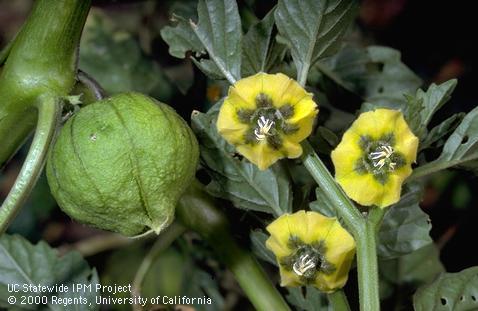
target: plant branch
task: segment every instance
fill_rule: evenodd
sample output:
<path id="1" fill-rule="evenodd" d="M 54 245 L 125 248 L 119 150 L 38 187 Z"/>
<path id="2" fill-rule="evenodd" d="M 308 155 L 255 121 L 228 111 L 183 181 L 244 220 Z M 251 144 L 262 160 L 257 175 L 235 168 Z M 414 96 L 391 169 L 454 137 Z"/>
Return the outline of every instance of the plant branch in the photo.
<path id="1" fill-rule="evenodd" d="M 8 56 L 13 45 L 14 40 L 13 42 L 13 40 L 8 43 L 7 44 L 0 52 L 0 66 L 2 66 L 6 60 Z"/>
<path id="2" fill-rule="evenodd" d="M 0 208 L 0 235 L 4 233 L 19 211 L 33 188 L 42 170 L 49 147 L 53 139 L 60 116 L 61 112 L 61 106 L 59 100 L 52 96 L 46 95 L 40 98 L 37 105 L 39 114 L 37 126 L 33 141 L 31 145 L 27 156 L 20 172 L 14 184 L 7 197 Z"/>
<path id="3" fill-rule="evenodd" d="M 77 76 L 78 80 L 92 95 L 96 100 L 102 100 L 105 96 L 106 93 L 99 83 L 95 80 L 89 75 L 86 72 L 79 70 Z"/>
<path id="4" fill-rule="evenodd" d="M 358 236 L 364 221 L 363 217 L 355 206 L 337 184 L 332 176 L 314 150 L 308 141 L 304 141 L 302 144 L 304 151 L 302 158 L 303 163 L 319 186 L 332 202 L 334 202 L 338 213 L 343 219 L 347 226 L 354 236 Z"/>
<path id="5" fill-rule="evenodd" d="M 99 253 L 118 248 L 128 245 L 135 241 L 134 239 L 126 237 L 122 235 L 114 233 L 107 233 L 94 236 L 90 238 L 81 240 L 73 244 L 62 245 L 59 249 L 60 254 L 64 254 L 71 250 L 75 250 L 79 252 L 84 257 L 88 257 Z"/>
<path id="6" fill-rule="evenodd" d="M 133 281 L 131 293 L 131 297 L 141 296 L 141 287 L 145 277 L 151 266 L 154 262 L 160 253 L 166 249 L 180 236 L 185 232 L 185 228 L 181 225 L 175 222 L 159 235 L 157 240 L 141 263 L 138 269 Z M 142 309 L 141 305 L 133 305 L 133 310 L 137 311 L 141 311 Z"/>
<path id="7" fill-rule="evenodd" d="M 332 307 L 332 310 L 337 311 L 349 311 L 351 310 L 346 296 L 343 290 L 338 290 L 334 292 L 327 295 L 329 302 Z"/>
<path id="8" fill-rule="evenodd" d="M 309 143 L 306 140 L 303 144 L 304 152 L 302 159 L 303 163 L 319 186 L 334 204 L 338 213 L 345 223 L 355 239 L 357 247 L 357 262 L 359 289 L 360 310 L 375 311 L 380 309 L 378 278 L 378 270 L 376 244 L 376 234 L 386 210 L 375 207 L 371 207 L 367 218 L 364 217 L 337 184 L 323 163 L 317 155 Z"/>
<path id="9" fill-rule="evenodd" d="M 359 288 L 360 311 L 373 311 L 380 310 L 379 291 L 378 264 L 377 260 L 376 239 L 376 226 L 370 222 L 366 222 L 364 230 L 359 237 L 355 237 L 357 249 L 357 264 Z"/>
<path id="10" fill-rule="evenodd" d="M 223 214 L 216 206 L 214 199 L 205 192 L 202 185 L 196 180 L 182 197 L 176 210 L 178 220 L 188 228 L 197 232 L 206 240 L 213 249 L 220 260 L 231 270 L 240 286 L 255 308 L 260 311 L 285 311 L 290 310 L 287 304 L 277 290 L 272 284 L 262 269 L 253 256 L 249 252 L 238 246 L 232 237 L 229 228 L 229 223 Z"/>

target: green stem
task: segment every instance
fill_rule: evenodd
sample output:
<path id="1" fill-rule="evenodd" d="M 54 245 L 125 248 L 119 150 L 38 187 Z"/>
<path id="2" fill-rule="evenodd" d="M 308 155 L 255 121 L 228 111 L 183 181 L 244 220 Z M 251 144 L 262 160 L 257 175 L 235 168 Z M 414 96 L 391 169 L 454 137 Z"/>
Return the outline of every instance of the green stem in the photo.
<path id="1" fill-rule="evenodd" d="M 176 210 L 178 219 L 188 228 L 197 232 L 208 242 L 222 262 L 231 270 L 242 289 L 253 305 L 258 311 L 275 311 L 290 310 L 283 298 L 272 284 L 260 266 L 252 255 L 247 251 L 237 245 L 230 233 L 228 221 L 216 206 L 215 201 L 203 190 L 203 186 L 196 180 L 182 197 Z"/>
<path id="2" fill-rule="evenodd" d="M 0 169 L 4 165 L 25 141 L 35 126 L 37 115 L 33 106 L 39 97 L 48 93 L 59 97 L 68 95 L 75 83 L 78 47 L 83 26 L 90 7 L 90 0 L 36 0 L 27 20 L 16 37 L 1 56 L 7 58 L 0 74 L 0 137 L 2 141 L 0 151 Z"/>
<path id="3" fill-rule="evenodd" d="M 302 86 L 306 86 L 305 85 L 307 81 L 308 74 L 310 67 L 310 63 L 306 62 L 303 62 L 301 69 L 298 73 L 297 78 L 298 83 Z"/>
<path id="4" fill-rule="evenodd" d="M 304 151 L 302 157 L 303 164 L 308 170 L 319 186 L 332 202 L 334 202 L 338 213 L 343 219 L 349 229 L 354 235 L 358 235 L 363 224 L 363 217 L 355 206 L 337 184 L 332 176 L 314 150 L 308 141 L 304 141 L 302 144 Z"/>
<path id="5" fill-rule="evenodd" d="M 407 178 L 405 182 L 406 183 L 413 181 L 432 174 L 437 172 L 469 161 L 473 161 L 478 160 L 478 156 L 471 156 L 453 160 L 438 160 L 425 164 L 414 169 L 412 175 Z"/>
<path id="6" fill-rule="evenodd" d="M 374 226 L 369 222 L 367 222 L 360 238 L 356 238 L 357 256 L 357 264 L 359 285 L 359 289 L 360 311 L 371 311 L 380 310 L 378 274 L 378 267 L 376 247 L 376 231 Z"/>
<path id="7" fill-rule="evenodd" d="M 50 143 L 52 142 L 61 112 L 61 106 L 58 99 L 50 96 L 40 98 L 38 105 L 38 123 L 34 138 L 22 168 L 12 188 L 0 209 L 0 235 L 4 233 L 28 197 L 36 182 L 42 170 Z"/>
<path id="8" fill-rule="evenodd" d="M 131 297 L 141 296 L 141 287 L 144 279 L 151 266 L 154 262 L 160 253 L 166 249 L 179 237 L 185 232 L 185 228 L 176 222 L 168 227 L 165 231 L 161 233 L 149 252 L 143 260 L 140 265 L 134 278 L 132 286 Z M 132 310 L 142 310 L 141 305 L 134 305 Z"/>
<path id="9" fill-rule="evenodd" d="M 359 285 L 359 290 L 360 308 L 362 311 L 369 310 L 380 310 L 379 289 L 379 281 L 377 253 L 377 234 L 386 210 L 376 207 L 371 207 L 369 211 L 364 231 L 361 238 L 357 239 L 357 261 Z"/>
<path id="10" fill-rule="evenodd" d="M 328 299 L 333 311 L 349 311 L 351 310 L 346 296 L 343 290 L 338 290 L 334 292 L 327 295 Z"/>
<path id="11" fill-rule="evenodd" d="M 303 144 L 304 152 L 302 158 L 303 163 L 317 183 L 324 191 L 324 193 L 328 195 L 328 199 L 335 203 L 336 210 L 347 226 L 354 237 L 357 245 L 357 264 L 359 288 L 360 310 L 375 311 L 380 309 L 378 279 L 378 270 L 376 246 L 376 234 L 381 223 L 381 220 L 384 214 L 384 210 L 377 208 L 371 208 L 367 218 L 362 215 L 337 184 L 323 163 L 317 155 L 309 143 L 306 140 Z"/>
<path id="12" fill-rule="evenodd" d="M 0 52 L 0 66 L 2 66 L 7 58 L 10 52 L 11 48 L 13 44 L 13 40 L 8 43 L 7 44 Z"/>

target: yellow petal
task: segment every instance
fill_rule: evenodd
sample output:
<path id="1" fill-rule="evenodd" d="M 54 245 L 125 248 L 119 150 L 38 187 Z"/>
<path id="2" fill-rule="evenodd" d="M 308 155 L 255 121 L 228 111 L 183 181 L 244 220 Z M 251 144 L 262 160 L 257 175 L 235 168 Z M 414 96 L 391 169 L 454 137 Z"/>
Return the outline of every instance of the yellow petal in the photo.
<path id="1" fill-rule="evenodd" d="M 411 174 L 411 168 L 404 167 L 398 171 L 390 174 L 387 181 L 383 186 L 382 190 L 382 194 L 379 199 L 377 203 L 375 203 L 378 207 L 383 208 L 391 205 L 398 202 L 400 198 L 402 185 L 405 178 Z"/>
<path id="2" fill-rule="evenodd" d="M 288 124 L 295 125 L 298 129 L 297 131 L 291 134 L 287 135 L 290 139 L 299 142 L 307 138 L 312 132 L 315 119 L 318 113 L 318 110 L 314 102 L 310 100 L 304 100 L 300 102 L 305 104 L 299 104 L 295 106 L 294 113 L 293 117 L 287 120 Z"/>
<path id="3" fill-rule="evenodd" d="M 285 214 L 276 219 L 266 227 L 266 230 L 270 233 L 271 237 L 266 241 L 266 246 L 268 242 L 268 241 L 273 238 L 275 239 L 277 243 L 284 245 L 288 245 L 289 239 L 291 235 L 291 233 L 289 229 L 289 223 L 288 219 L 290 216 L 290 214 Z"/>
<path id="4" fill-rule="evenodd" d="M 289 287 L 296 287 L 301 286 L 303 285 L 301 281 L 297 275 L 294 272 L 285 270 L 285 269 L 280 266 L 279 265 L 279 270 L 281 278 L 281 282 L 280 285 L 284 287 L 286 286 Z"/>
<path id="5" fill-rule="evenodd" d="M 363 156 L 363 150 L 359 147 L 360 136 L 352 131 L 346 131 L 343 136 L 342 140 L 336 148 L 332 151 L 331 156 L 335 169 L 335 174 L 336 178 L 340 178 L 353 172 L 357 161 Z"/>
<path id="6" fill-rule="evenodd" d="M 393 132 L 397 118 L 401 115 L 400 111 L 387 109 L 377 109 L 375 110 L 366 112 L 360 114 L 358 118 L 353 123 L 350 128 L 350 129 L 358 135 L 367 135 L 371 136 L 374 140 L 381 138 L 383 135 L 388 134 Z"/>
<path id="7" fill-rule="evenodd" d="M 328 217 L 316 212 L 307 212 L 307 222 L 305 227 L 307 228 L 307 233 L 304 238 L 304 242 L 309 243 L 309 244 L 315 242 L 323 240 L 327 237 L 332 227 L 336 222 L 336 218 L 332 218 Z"/>
<path id="8" fill-rule="evenodd" d="M 264 73 L 258 73 L 258 74 L 242 79 L 238 81 L 232 86 L 229 89 L 227 100 L 231 101 L 234 106 L 240 107 L 248 109 L 256 109 L 256 99 L 257 95 L 261 93 L 263 88 L 263 81 Z"/>
<path id="9" fill-rule="evenodd" d="M 285 75 L 281 73 L 273 74 L 259 73 L 263 78 L 263 85 L 262 92 L 267 95 L 271 98 L 274 106 L 278 107 L 279 102 L 280 103 L 283 96 L 288 90 L 291 85 L 296 82 Z"/>
<path id="10" fill-rule="evenodd" d="M 244 135 L 248 129 L 248 125 L 244 124 L 239 121 L 236 108 L 229 101 L 225 101 L 222 106 L 219 113 L 216 125 L 219 133 L 231 144 L 240 144 L 244 143 Z"/>
<path id="11" fill-rule="evenodd" d="M 308 92 L 294 80 L 282 74 L 275 74 L 283 80 L 287 79 L 288 83 L 282 83 L 283 90 L 281 93 L 277 92 L 277 96 L 273 98 L 275 98 L 274 105 L 279 108 L 284 105 L 289 105 L 294 106 L 303 100 L 307 99 L 312 100 L 312 94 Z"/>
<path id="12" fill-rule="evenodd" d="M 241 145 L 236 147 L 237 151 L 245 157 L 251 162 L 255 164 L 260 170 L 264 170 L 273 164 L 278 160 L 283 157 L 281 152 L 273 149 L 268 146 L 266 142 L 260 142 L 254 145 Z"/>
<path id="13" fill-rule="evenodd" d="M 380 202 L 383 192 L 381 184 L 377 181 L 373 175 L 369 174 L 360 175 L 354 172 L 353 172 L 344 176 L 337 176 L 336 178 L 339 183 L 347 195 L 355 201 L 364 206 L 369 206 Z"/>
<path id="14" fill-rule="evenodd" d="M 290 140 L 289 136 L 283 136 L 283 140 L 281 149 L 285 157 L 293 159 L 293 158 L 297 158 L 302 155 L 303 150 L 300 144 L 294 141 Z"/>
<path id="15" fill-rule="evenodd" d="M 419 140 L 412 132 L 408 126 L 408 125 L 401 114 L 397 119 L 395 126 L 394 132 L 395 136 L 395 149 L 403 154 L 408 164 L 415 162 L 416 158 Z"/>

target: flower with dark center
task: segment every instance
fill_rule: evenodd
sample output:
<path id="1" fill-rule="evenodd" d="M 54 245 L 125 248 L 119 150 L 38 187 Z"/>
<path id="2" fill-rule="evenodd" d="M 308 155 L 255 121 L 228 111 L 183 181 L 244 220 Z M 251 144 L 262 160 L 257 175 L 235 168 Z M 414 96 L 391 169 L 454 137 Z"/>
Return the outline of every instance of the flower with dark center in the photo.
<path id="1" fill-rule="evenodd" d="M 412 172 L 411 164 L 415 161 L 418 147 L 418 140 L 409 128 L 400 111 L 387 109 L 378 109 L 373 111 L 362 113 L 359 117 L 344 134 L 342 140 L 331 155 L 335 168 L 335 177 L 348 196 L 360 204 L 366 206 L 375 205 L 383 208 L 399 201 L 402 183 Z"/>
<path id="2" fill-rule="evenodd" d="M 316 212 L 299 211 L 293 214 L 287 214 L 283 215 L 270 224 L 266 229 L 271 235 L 265 246 L 275 254 L 279 267 L 282 286 L 293 286 L 312 285 L 325 292 L 331 292 L 344 286 L 348 276 L 348 272 L 355 253 L 355 243 L 351 235 L 342 227 L 336 218 L 326 217 Z"/>
<path id="3" fill-rule="evenodd" d="M 299 143 L 311 134 L 314 120 L 318 112 L 317 106 L 312 99 L 312 94 L 308 93 L 295 81 L 282 74 L 273 74 L 260 73 L 240 80 L 230 87 L 229 92 L 219 112 L 217 123 L 218 132 L 246 158 L 263 170 L 267 168 L 281 158 L 298 158 L 302 153 L 302 148 Z"/>

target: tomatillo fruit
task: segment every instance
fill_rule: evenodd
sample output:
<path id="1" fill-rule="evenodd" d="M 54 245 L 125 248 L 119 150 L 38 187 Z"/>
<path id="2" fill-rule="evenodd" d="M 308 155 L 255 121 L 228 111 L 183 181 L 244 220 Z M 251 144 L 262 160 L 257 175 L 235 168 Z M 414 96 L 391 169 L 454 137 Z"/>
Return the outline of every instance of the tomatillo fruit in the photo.
<path id="1" fill-rule="evenodd" d="M 194 177 L 199 157 L 198 143 L 192 131 L 186 123 L 172 108 L 149 97 L 136 93 L 124 93 L 96 102 L 83 108 L 66 122 L 50 152 L 47 164 L 47 177 L 53 195 L 64 212 L 77 221 L 103 229 L 120 233 L 127 236 L 133 236 L 152 230 L 159 233 L 172 222 L 177 202 Z"/>

